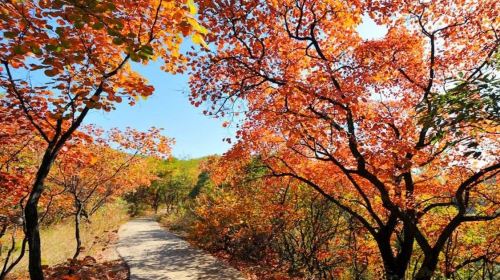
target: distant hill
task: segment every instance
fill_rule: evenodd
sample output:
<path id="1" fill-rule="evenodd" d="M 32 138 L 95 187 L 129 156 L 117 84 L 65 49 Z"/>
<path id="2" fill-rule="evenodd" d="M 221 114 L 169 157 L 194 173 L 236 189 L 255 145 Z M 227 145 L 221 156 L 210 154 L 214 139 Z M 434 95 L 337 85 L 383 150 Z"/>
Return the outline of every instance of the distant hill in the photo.
<path id="1" fill-rule="evenodd" d="M 173 170 L 173 175 L 176 176 L 183 174 L 191 180 L 193 185 L 195 184 L 198 176 L 200 172 L 199 167 L 200 163 L 207 157 L 200 157 L 202 158 L 188 159 L 181 159 L 173 158 L 166 161 L 165 164 L 168 168 Z"/>

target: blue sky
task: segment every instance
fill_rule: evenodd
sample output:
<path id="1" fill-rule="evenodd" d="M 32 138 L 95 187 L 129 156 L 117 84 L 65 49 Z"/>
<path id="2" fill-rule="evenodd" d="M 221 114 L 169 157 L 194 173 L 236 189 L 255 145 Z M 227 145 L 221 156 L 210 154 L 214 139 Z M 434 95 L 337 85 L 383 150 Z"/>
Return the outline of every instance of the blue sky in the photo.
<path id="1" fill-rule="evenodd" d="M 138 101 L 135 106 L 130 106 L 126 103 L 121 104 L 113 111 L 108 113 L 101 111 L 93 111 L 86 117 L 86 123 L 96 124 L 106 129 L 116 127 L 120 128 L 131 127 L 142 130 L 146 130 L 152 126 L 164 128 L 164 135 L 175 138 L 176 143 L 173 149 L 173 156 L 180 158 L 193 158 L 215 154 L 222 154 L 230 148 L 229 144 L 221 140 L 234 135 L 234 129 L 230 127 L 222 128 L 222 120 L 212 118 L 202 115 L 202 108 L 197 108 L 191 105 L 188 100 L 189 87 L 187 75 L 172 75 L 160 70 L 160 63 L 155 63 L 147 66 L 138 65 L 134 67 L 155 87 L 155 93 L 147 99 Z M 378 26 L 368 17 L 364 17 L 363 24 L 359 26 L 358 30 L 364 38 L 369 39 L 383 37 L 386 32 L 385 28 Z"/>
<path id="2" fill-rule="evenodd" d="M 173 151 L 174 156 L 180 158 L 194 158 L 214 154 L 222 154 L 231 146 L 221 140 L 234 134 L 232 128 L 222 128 L 222 120 L 207 117 L 202 114 L 202 108 L 197 108 L 191 105 L 188 100 L 189 87 L 187 75 L 171 75 L 159 69 L 161 63 L 155 63 L 147 66 L 140 65 L 133 67 L 143 74 L 155 88 L 154 94 L 145 100 L 140 99 L 135 106 L 130 106 L 126 103 L 120 104 L 114 111 L 107 113 L 103 111 L 93 111 L 86 119 L 86 123 L 93 123 L 107 129 L 113 127 L 124 128 L 128 126 L 141 130 L 146 130 L 152 126 L 163 128 L 166 136 L 175 138 L 176 142 Z"/>

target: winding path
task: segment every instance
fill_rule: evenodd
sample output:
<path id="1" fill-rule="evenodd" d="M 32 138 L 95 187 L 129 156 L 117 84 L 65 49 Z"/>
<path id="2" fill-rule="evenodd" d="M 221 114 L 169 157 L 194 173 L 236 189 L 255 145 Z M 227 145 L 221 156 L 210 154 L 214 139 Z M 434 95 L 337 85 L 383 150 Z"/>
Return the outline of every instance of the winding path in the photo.
<path id="1" fill-rule="evenodd" d="M 135 219 L 123 225 L 118 232 L 119 237 L 119 241 L 117 245 L 117 250 L 120 255 L 130 267 L 130 280 L 193 280 L 197 279 L 212 280 L 244 280 L 245 278 L 235 269 L 225 265 L 212 256 L 198 249 L 194 248 L 187 242 L 173 234 L 162 229 L 158 223 L 152 219 L 144 218 L 140 219 Z"/>

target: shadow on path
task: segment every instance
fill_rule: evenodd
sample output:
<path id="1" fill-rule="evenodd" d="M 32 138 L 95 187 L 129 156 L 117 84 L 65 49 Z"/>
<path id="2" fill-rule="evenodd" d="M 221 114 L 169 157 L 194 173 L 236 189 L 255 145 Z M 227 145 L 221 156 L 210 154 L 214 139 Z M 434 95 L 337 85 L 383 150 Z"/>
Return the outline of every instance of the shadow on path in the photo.
<path id="1" fill-rule="evenodd" d="M 172 280 L 211 279 L 244 280 L 245 278 L 235 269 L 225 265 L 209 254 L 193 247 L 187 242 L 181 239 L 175 235 L 162 229 L 158 223 L 151 219 L 144 218 L 133 220 L 122 226 L 119 231 L 119 241 L 117 245 L 118 252 L 124 259 L 130 268 L 130 280 L 161 280 L 168 279 Z"/>

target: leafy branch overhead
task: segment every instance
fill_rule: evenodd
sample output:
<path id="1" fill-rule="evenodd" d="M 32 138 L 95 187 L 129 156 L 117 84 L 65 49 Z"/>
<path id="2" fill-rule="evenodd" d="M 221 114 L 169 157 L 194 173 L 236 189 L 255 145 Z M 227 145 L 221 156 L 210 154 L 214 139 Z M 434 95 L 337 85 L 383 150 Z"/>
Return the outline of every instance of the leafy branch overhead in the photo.
<path id="1" fill-rule="evenodd" d="M 35 171 L 22 192 L 23 196 L 20 202 L 24 208 L 26 241 L 28 246 L 30 278 L 43 280 L 39 231 L 38 204 L 46 188 L 46 180 L 60 152 L 67 148 L 67 144 L 80 134 L 79 128 L 90 110 L 112 111 L 117 104 L 125 101 L 132 105 L 154 93 L 154 87 L 133 67 L 131 62 L 146 64 L 158 59 L 163 62 L 162 69 L 171 73 L 180 73 L 186 70 L 187 57 L 181 53 L 180 47 L 185 37 L 192 36 L 195 41 L 204 43 L 202 36 L 208 32 L 197 23 L 194 3 L 190 1 L 148 0 L 142 1 L 118 1 L 57 0 L 53 1 L 1 1 L 0 8 L 0 86 L 5 92 L 0 104 L 8 110 L 9 116 L 20 117 L 24 128 L 29 129 L 36 140 L 40 140 L 40 160 L 33 163 Z M 16 129 L 7 134 L 10 139 L 18 138 Z"/>

